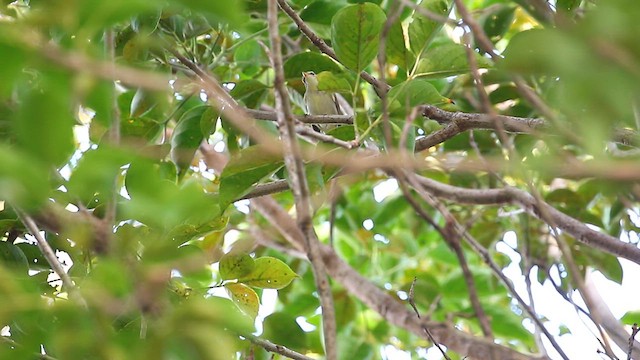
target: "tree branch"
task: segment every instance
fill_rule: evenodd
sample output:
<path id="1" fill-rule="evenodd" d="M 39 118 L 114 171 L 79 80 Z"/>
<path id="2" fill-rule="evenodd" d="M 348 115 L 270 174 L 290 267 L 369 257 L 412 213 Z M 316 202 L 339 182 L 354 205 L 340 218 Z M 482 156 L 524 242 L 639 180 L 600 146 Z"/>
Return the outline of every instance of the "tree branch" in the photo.
<path id="1" fill-rule="evenodd" d="M 611 236 L 592 229 L 585 224 L 559 211 L 545 202 L 539 202 L 531 195 L 524 191 L 509 187 L 501 189 L 467 189 L 445 184 L 423 177 L 418 177 L 421 185 L 434 196 L 454 201 L 458 203 L 477 204 L 513 204 L 518 205 L 530 214 L 544 221 L 543 214 L 547 214 L 560 229 L 570 234 L 581 243 L 629 260 L 640 265 L 640 248 L 630 243 L 623 242 Z"/>
<path id="2" fill-rule="evenodd" d="M 392 324 L 408 330 L 421 337 L 426 336 L 422 327 L 427 327 L 433 335 L 436 341 L 461 354 L 467 354 L 474 359 L 488 359 L 503 360 L 538 360 L 549 359 L 545 356 L 523 354 L 502 345 L 496 344 L 486 339 L 473 336 L 458 330 L 447 324 L 418 319 L 413 312 L 395 298 L 379 288 L 369 280 L 362 276 L 339 257 L 330 246 L 321 244 L 322 258 L 329 274 L 352 294 L 371 309 L 377 312 L 387 321 Z M 251 200 L 252 206 L 264 217 L 296 248 L 300 248 L 304 241 L 302 233 L 288 213 L 270 197 L 263 197 Z"/>
<path id="3" fill-rule="evenodd" d="M 293 115 L 294 119 L 303 123 L 308 124 L 353 124 L 353 117 L 349 115 Z M 246 113 L 255 119 L 262 120 L 277 121 L 277 113 L 274 111 L 257 110 L 245 108 Z"/>
<path id="4" fill-rule="evenodd" d="M 248 335 L 241 335 L 246 338 L 253 343 L 261 347 L 270 352 L 279 354 L 286 357 L 296 360 L 314 360 L 314 359 L 294 351 L 287 348 L 281 345 L 275 344 L 266 340 L 254 336 Z"/>
<path id="5" fill-rule="evenodd" d="M 35 238 L 39 249 L 51 267 L 52 270 L 58 275 L 69 294 L 71 299 L 83 307 L 87 307 L 86 301 L 82 297 L 78 291 L 74 283 L 66 272 L 62 266 L 53 250 L 48 243 L 42 236 L 34 220 L 27 214 L 16 208 L 16 212 L 21 221 Z"/>
<path id="6" fill-rule="evenodd" d="M 297 223 L 303 235 L 305 250 L 312 267 L 322 309 L 323 329 L 326 358 L 330 360 L 337 360 L 338 356 L 337 341 L 337 328 L 331 288 L 321 256 L 318 239 L 313 226 L 311 212 L 310 194 L 300 148 L 296 136 L 295 121 L 292 114 L 285 82 L 277 17 L 278 7 L 276 0 L 268 0 L 268 13 L 269 35 L 271 46 L 270 56 L 275 73 L 275 88 L 276 108 L 280 133 L 283 141 L 285 165 L 290 178 L 295 201 Z"/>

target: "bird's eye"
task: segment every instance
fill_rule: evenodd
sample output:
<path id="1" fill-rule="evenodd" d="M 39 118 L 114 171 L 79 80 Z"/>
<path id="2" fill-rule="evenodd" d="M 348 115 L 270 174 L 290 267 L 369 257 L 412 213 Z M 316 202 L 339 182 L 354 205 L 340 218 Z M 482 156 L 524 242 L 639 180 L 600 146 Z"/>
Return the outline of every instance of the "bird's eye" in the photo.
<path id="1" fill-rule="evenodd" d="M 315 72 L 311 71 L 309 71 L 308 74 L 312 75 L 316 75 Z"/>

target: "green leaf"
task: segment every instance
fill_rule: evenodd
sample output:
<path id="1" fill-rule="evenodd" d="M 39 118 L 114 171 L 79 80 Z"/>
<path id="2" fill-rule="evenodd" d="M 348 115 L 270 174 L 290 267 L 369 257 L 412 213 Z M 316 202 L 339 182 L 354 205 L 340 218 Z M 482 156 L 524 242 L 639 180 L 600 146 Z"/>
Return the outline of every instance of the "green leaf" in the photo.
<path id="1" fill-rule="evenodd" d="M 390 114 L 402 114 L 415 106 L 424 104 L 439 105 L 451 103 L 451 100 L 441 95 L 431 83 L 423 79 L 413 79 L 404 82 L 392 88 L 388 94 L 389 103 L 388 107 Z"/>
<path id="2" fill-rule="evenodd" d="M 502 38 L 504 34 L 508 31 L 515 18 L 515 11 L 517 7 L 506 5 L 499 5 L 492 11 L 487 13 L 482 19 L 484 32 L 493 42 L 495 42 Z"/>
<path id="3" fill-rule="evenodd" d="M 246 254 L 239 255 L 231 254 L 225 254 L 221 259 L 219 265 L 219 270 L 221 279 L 224 280 L 237 279 L 246 275 L 250 273 L 254 270 L 255 266 L 255 262 L 253 258 Z"/>
<path id="4" fill-rule="evenodd" d="M 264 337 L 275 343 L 280 344 L 294 350 L 301 351 L 306 347 L 307 341 L 307 335 L 296 322 L 296 315 L 283 311 L 278 311 L 266 317 L 263 324 L 264 326 Z"/>
<path id="5" fill-rule="evenodd" d="M 257 317 L 259 310 L 260 303 L 259 298 L 257 294 L 254 290 L 247 286 L 243 284 L 237 283 L 223 285 L 230 296 L 232 301 L 236 304 L 241 311 L 253 319 Z"/>
<path id="6" fill-rule="evenodd" d="M 337 75 L 327 71 L 317 74 L 318 84 L 318 90 L 322 91 L 335 92 L 349 93 L 352 91 L 352 87 L 349 81 L 346 76 Z"/>
<path id="7" fill-rule="evenodd" d="M 308 23 L 315 23 L 325 25 L 331 25 L 331 20 L 338 11 L 344 7 L 344 4 L 339 1 L 331 0 L 332 1 L 324 0 L 321 0 L 313 2 L 304 8 L 299 14 L 302 20 Z"/>
<path id="8" fill-rule="evenodd" d="M 622 316 L 621 321 L 623 324 L 627 325 L 640 324 L 640 310 L 633 310 L 627 312 Z"/>
<path id="9" fill-rule="evenodd" d="M 190 165 L 196 151 L 205 137 L 209 135 L 202 132 L 202 122 L 206 121 L 213 124 L 217 118 L 217 112 L 210 107 L 205 105 L 201 105 L 191 109 L 183 114 L 173 132 L 171 143 L 171 158 L 178 168 L 180 172 L 184 172 Z"/>
<path id="10" fill-rule="evenodd" d="M 299 277 L 296 273 L 292 271 L 290 267 L 279 259 L 265 256 L 255 259 L 255 267 L 251 272 L 238 279 L 238 282 L 251 286 L 268 289 L 281 289 L 289 285 L 294 278 Z"/>
<path id="11" fill-rule="evenodd" d="M 244 11 L 244 1 L 212 1 L 190 0 L 173 0 L 172 2 L 182 5 L 192 10 L 196 13 L 204 15 L 211 24 L 214 24 L 220 22 L 226 23 L 238 29 L 242 28 L 248 18 Z"/>
<path id="12" fill-rule="evenodd" d="M 10 95 L 10 93 L 15 81 L 21 76 L 23 69 L 27 60 L 27 54 L 21 48 L 2 43 L 3 38 L 0 38 L 0 58 L 0 80 L 0 98 Z M 0 28 L 0 32 L 4 29 Z"/>
<path id="13" fill-rule="evenodd" d="M 43 204 L 47 197 L 49 191 L 48 176 L 48 172 L 30 157 L 23 154 L 3 144 L 0 144 L 0 199 L 25 209 L 34 209 Z"/>
<path id="14" fill-rule="evenodd" d="M 101 145 L 98 149 L 85 152 L 73 171 L 67 186 L 70 195 L 81 199 L 83 203 L 88 204 L 95 198 L 99 198 L 104 200 L 112 198 L 116 190 L 116 179 L 122 171 L 121 167 L 131 160 L 129 156 L 123 151 Z"/>
<path id="15" fill-rule="evenodd" d="M 252 146 L 241 150 L 232 157 L 221 174 L 220 183 L 220 201 L 222 208 L 224 208 L 240 197 L 246 194 L 254 184 L 266 177 L 271 175 L 284 165 L 279 157 L 272 155 L 259 146 Z"/>
<path id="16" fill-rule="evenodd" d="M 366 3 L 348 6 L 339 11 L 332 19 L 331 32 L 332 43 L 338 59 L 347 67 L 359 72 L 371 63 L 377 54 L 379 42 L 379 35 L 386 18 L 385 14 L 379 6 L 371 3 Z"/>
<path id="17" fill-rule="evenodd" d="M 409 26 L 408 32 L 411 49 L 416 56 L 419 56 L 429 45 L 435 36 L 435 35 L 441 28 L 443 24 L 425 17 L 416 10 L 412 17 L 412 21 Z M 435 14 L 446 18 L 450 12 L 453 2 L 446 0 L 423 0 L 420 7 Z"/>
<path id="18" fill-rule="evenodd" d="M 164 173 L 165 163 L 156 163 L 146 160 L 140 160 L 132 163 L 127 171 L 125 184 L 132 200 L 122 203 L 122 216 L 131 218 L 166 231 L 168 236 L 180 242 L 217 230 L 225 226 L 227 220 L 222 214 L 217 197 L 206 193 L 198 183 L 191 181 L 184 182 L 182 187 L 178 187 L 174 180 L 168 179 Z"/>
<path id="19" fill-rule="evenodd" d="M 17 270 L 26 274 L 28 267 L 28 261 L 25 255 L 22 251 L 17 245 L 10 243 L 6 241 L 0 241 L 0 265 L 1 265 L 13 270 Z"/>
<path id="20" fill-rule="evenodd" d="M 581 5 L 582 1 L 583 0 L 558 0 L 556 6 L 556 8 L 560 11 L 568 12 L 568 13 L 572 12 Z"/>
<path id="21" fill-rule="evenodd" d="M 491 324 L 492 329 L 496 335 L 510 339 L 514 339 L 519 340 L 528 345 L 532 345 L 534 343 L 532 334 L 525 329 L 522 325 L 522 318 L 514 313 L 509 306 L 483 306 L 488 316 L 492 319 Z"/>
<path id="22" fill-rule="evenodd" d="M 229 94 L 237 100 L 241 101 L 249 108 L 256 108 L 260 106 L 268 93 L 268 87 L 260 81 L 253 79 L 237 82 L 235 86 Z"/>
<path id="23" fill-rule="evenodd" d="M 471 70 L 467 60 L 467 55 L 463 45 L 450 43 L 429 49 L 419 60 L 415 76 L 429 78 L 442 78 L 467 73 Z M 486 58 L 474 52 L 478 68 L 488 68 L 492 66 L 490 61 Z"/>
<path id="24" fill-rule="evenodd" d="M 334 73 L 342 72 L 340 66 L 332 59 L 326 55 L 315 52 L 304 52 L 292 56 L 286 60 L 283 66 L 286 79 L 294 79 L 301 80 L 302 72 L 309 71 L 313 71 L 317 74 L 324 71 L 328 71 Z"/>
<path id="25" fill-rule="evenodd" d="M 415 58 L 406 45 L 406 34 L 401 22 L 397 21 L 391 26 L 386 45 L 386 51 L 389 62 L 397 65 L 403 69 L 407 70 L 411 64 L 415 61 Z"/>
<path id="26" fill-rule="evenodd" d="M 147 90 L 140 88 L 138 88 L 131 102 L 129 116 L 133 118 L 142 117 L 154 107 L 156 106 L 155 100 Z"/>
<path id="27" fill-rule="evenodd" d="M 73 135 L 74 117 L 71 111 L 69 76 L 58 73 L 47 73 L 42 80 L 42 88 L 29 91 L 21 101 L 14 124 L 14 129 L 18 143 L 28 154 L 45 163 L 58 167 L 64 164 L 70 157 L 75 148 Z"/>

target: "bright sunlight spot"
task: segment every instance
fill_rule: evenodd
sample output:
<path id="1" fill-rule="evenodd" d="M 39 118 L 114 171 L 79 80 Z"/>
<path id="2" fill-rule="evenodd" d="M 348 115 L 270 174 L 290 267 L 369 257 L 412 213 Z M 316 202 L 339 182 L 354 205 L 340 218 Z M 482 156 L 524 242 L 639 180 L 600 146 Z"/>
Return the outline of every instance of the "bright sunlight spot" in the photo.
<path id="1" fill-rule="evenodd" d="M 396 179 L 390 179 L 381 182 L 373 188 L 374 198 L 377 203 L 381 202 L 387 197 L 391 195 L 398 190 L 398 185 Z"/>

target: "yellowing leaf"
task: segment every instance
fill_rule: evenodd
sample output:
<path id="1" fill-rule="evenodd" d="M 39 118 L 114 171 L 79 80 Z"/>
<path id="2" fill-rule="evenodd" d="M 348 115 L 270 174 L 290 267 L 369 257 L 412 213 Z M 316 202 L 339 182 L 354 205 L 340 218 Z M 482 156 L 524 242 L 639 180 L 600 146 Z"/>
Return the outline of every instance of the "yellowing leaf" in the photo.
<path id="1" fill-rule="evenodd" d="M 253 258 L 248 255 L 244 254 L 240 255 L 230 254 L 225 254 L 220 261 L 219 266 L 220 275 L 223 280 L 237 279 L 252 272 L 255 267 L 255 263 Z"/>
<path id="2" fill-rule="evenodd" d="M 298 276 L 296 273 L 291 270 L 289 266 L 280 260 L 272 257 L 263 257 L 255 259 L 254 270 L 237 280 L 239 282 L 248 285 L 260 288 L 277 289 L 281 289 L 290 284 L 292 280 Z"/>
<path id="3" fill-rule="evenodd" d="M 236 283 L 231 284 L 226 284 L 225 288 L 232 300 L 238 307 L 242 312 L 249 316 L 254 320 L 258 314 L 259 308 L 259 298 L 257 294 L 254 290 L 244 284 Z"/>

